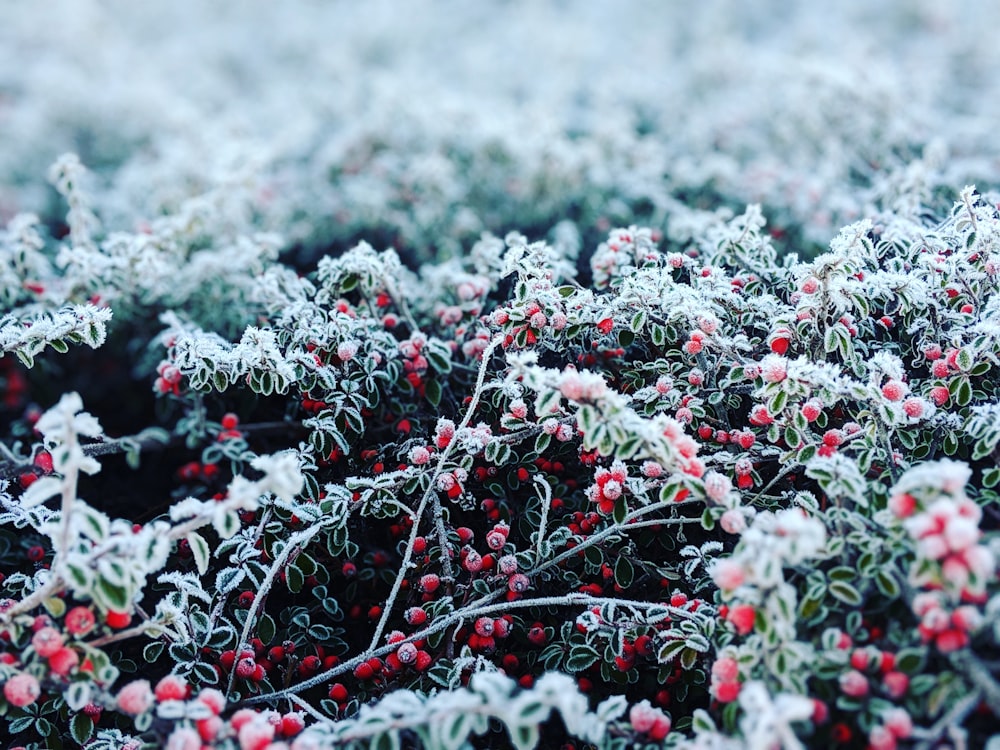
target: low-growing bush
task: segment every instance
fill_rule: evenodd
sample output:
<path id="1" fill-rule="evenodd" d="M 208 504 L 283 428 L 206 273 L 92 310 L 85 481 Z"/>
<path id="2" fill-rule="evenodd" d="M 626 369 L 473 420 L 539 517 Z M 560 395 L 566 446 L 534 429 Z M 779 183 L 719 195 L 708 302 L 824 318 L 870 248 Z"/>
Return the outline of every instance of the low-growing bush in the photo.
<path id="1" fill-rule="evenodd" d="M 535 747 L 592 749 L 1000 748 L 1000 501 L 1000 272 L 999 48 L 983 30 L 1000 24 L 1000 7 L 974 0 L 798 4 L 722 0 L 690 5 L 631 0 L 369 3 L 245 0 L 237 4 L 53 0 L 5 6 L 0 33 L 0 736 L 9 748 L 270 750 Z"/>
<path id="2" fill-rule="evenodd" d="M 462 256 L 409 270 L 394 252 L 361 244 L 302 275 L 274 260 L 265 237 L 239 244 L 241 264 L 220 277 L 206 272 L 205 254 L 170 245 L 172 226 L 95 240 L 77 188 L 78 162 L 64 158 L 53 177 L 70 202 L 69 237 L 53 263 L 33 217 L 17 216 L 2 238 L 11 283 L 2 330 L 5 410 L 12 415 L 3 486 L 3 709 L 10 736 L 54 748 L 72 741 L 92 747 L 386 747 L 510 743 L 523 748 L 565 740 L 604 747 L 872 746 L 986 741 L 1000 709 L 995 660 L 999 634 L 995 540 L 1000 429 L 996 384 L 1000 209 L 968 187 L 934 224 L 886 216 L 849 225 L 810 263 L 777 254 L 756 206 L 729 221 L 715 216 L 688 242 L 637 225 L 613 230 L 587 257 L 592 284 L 577 284 L 575 247 L 486 234 Z M 112 438 L 73 391 L 42 413 L 27 398 L 67 383 L 93 383 L 110 420 L 147 418 L 142 430 Z M 206 329 L 178 298 L 215 294 L 237 335 Z M 119 310 L 128 334 L 108 336 Z"/>

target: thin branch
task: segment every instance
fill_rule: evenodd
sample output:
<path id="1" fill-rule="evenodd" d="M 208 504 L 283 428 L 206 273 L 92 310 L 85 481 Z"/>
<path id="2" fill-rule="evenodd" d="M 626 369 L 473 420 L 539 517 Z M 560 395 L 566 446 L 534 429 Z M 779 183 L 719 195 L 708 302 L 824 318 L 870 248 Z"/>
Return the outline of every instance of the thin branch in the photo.
<path id="1" fill-rule="evenodd" d="M 451 561 L 447 553 L 447 537 L 438 498 L 437 481 L 455 448 L 459 432 L 469 425 L 481 397 L 489 360 L 493 353 L 503 340 L 503 335 L 497 335 L 483 351 L 480 367 L 472 397 L 462 422 L 455 428 L 455 436 L 441 454 L 436 465 L 427 489 L 414 513 L 418 520 L 423 517 L 429 503 L 433 503 L 435 529 L 442 552 L 441 559 L 445 578 L 449 580 L 453 577 Z M 418 521 L 412 525 L 400 567 L 374 632 L 368 651 L 374 650 L 382 636 L 402 586 L 410 567 L 416 538 L 420 535 L 420 525 Z"/>

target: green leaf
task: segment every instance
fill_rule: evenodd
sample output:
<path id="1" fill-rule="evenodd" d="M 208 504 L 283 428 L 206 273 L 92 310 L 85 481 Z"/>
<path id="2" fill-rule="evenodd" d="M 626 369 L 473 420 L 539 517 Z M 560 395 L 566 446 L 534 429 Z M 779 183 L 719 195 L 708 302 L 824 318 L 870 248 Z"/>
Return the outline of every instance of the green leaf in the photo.
<path id="1" fill-rule="evenodd" d="M 436 380 L 430 380 L 426 382 L 425 389 L 425 395 L 428 401 L 432 406 L 437 407 L 440 403 L 442 396 L 442 389 L 440 383 Z"/>
<path id="2" fill-rule="evenodd" d="M 399 750 L 400 746 L 399 737 L 399 733 L 394 730 L 389 730 L 381 734 L 375 736 L 369 746 L 373 750 Z"/>
<path id="3" fill-rule="evenodd" d="M 127 610 L 130 604 L 129 597 L 127 589 L 123 586 L 114 585 L 103 578 L 99 578 L 94 589 L 95 599 L 106 609 L 111 609 L 117 611 L 122 611 Z"/>
<path id="4" fill-rule="evenodd" d="M 301 569 L 295 563 L 287 566 L 285 570 L 286 582 L 288 589 L 293 593 L 299 593 L 304 586 L 305 578 Z"/>
<path id="5" fill-rule="evenodd" d="M 73 711 L 78 711 L 85 707 L 92 699 L 92 686 L 90 682 L 72 682 L 67 688 L 63 696 L 68 707 Z"/>
<path id="6" fill-rule="evenodd" d="M 257 630 L 258 636 L 266 645 L 274 640 L 277 630 L 275 621 L 268 614 L 262 614 L 257 625 Z"/>
<path id="7" fill-rule="evenodd" d="M 851 581 L 857 577 L 857 571 L 853 568 L 845 566 L 839 566 L 830 570 L 828 574 L 829 579 L 835 581 Z"/>
<path id="8" fill-rule="evenodd" d="M 829 592 L 836 598 L 847 604 L 853 606 L 857 606 L 861 604 L 863 600 L 859 591 L 852 585 L 844 581 L 832 581 L 828 588 Z"/>
<path id="9" fill-rule="evenodd" d="M 661 647 L 657 655 L 657 659 L 660 664 L 665 664 L 669 663 L 678 657 L 680 653 L 686 646 L 685 641 L 680 639 L 668 641 Z"/>
<path id="10" fill-rule="evenodd" d="M 620 496 L 615 502 L 613 510 L 613 518 L 615 523 L 619 524 L 623 523 L 628 513 L 628 506 L 624 496 Z"/>
<path id="11" fill-rule="evenodd" d="M 451 362 L 445 355 L 443 351 L 435 347 L 425 347 L 424 353 L 427 359 L 437 372 L 443 374 L 450 372 L 451 368 Z"/>
<path id="12" fill-rule="evenodd" d="M 614 575 L 616 583 L 623 589 L 627 589 L 632 583 L 634 576 L 634 569 L 630 561 L 624 556 L 620 556 L 617 561 L 614 570 Z"/>
<path id="13" fill-rule="evenodd" d="M 953 431 L 947 431 L 944 435 L 942 443 L 942 450 L 946 455 L 951 456 L 955 454 L 958 450 L 959 445 L 957 437 Z"/>
<path id="14" fill-rule="evenodd" d="M 973 390 L 969 379 L 965 377 L 958 378 L 958 386 L 954 395 L 956 404 L 960 407 L 968 405 L 971 401 L 973 396 Z"/>
<path id="15" fill-rule="evenodd" d="M 588 668 L 598 661 L 599 657 L 597 650 L 588 645 L 579 644 L 573 646 L 566 661 L 566 671 L 573 673 L 582 671 Z"/>
<path id="16" fill-rule="evenodd" d="M 899 597 L 900 593 L 900 587 L 894 576 L 890 575 L 885 569 L 881 569 L 876 573 L 875 580 L 876 584 L 882 594 L 891 599 L 895 599 Z"/>
<path id="17" fill-rule="evenodd" d="M 896 656 L 895 663 L 896 669 L 909 675 L 917 674 L 923 670 L 925 659 L 925 655 L 923 649 L 910 648 L 900 649 Z"/>
<path id="18" fill-rule="evenodd" d="M 210 549 L 206 540 L 199 533 L 191 532 L 186 537 L 195 561 L 199 575 L 204 575 L 208 569 L 210 557 Z"/>
<path id="19" fill-rule="evenodd" d="M 143 658 L 148 663 L 155 663 L 162 653 L 165 647 L 165 643 L 161 641 L 155 641 L 147 644 L 143 649 Z"/>
<path id="20" fill-rule="evenodd" d="M 580 407 L 577 413 L 577 421 L 579 428 L 585 433 L 592 433 L 597 420 L 597 413 L 593 406 L 585 405 Z"/>
<path id="21" fill-rule="evenodd" d="M 769 412 L 772 416 L 776 416 L 780 414 L 786 405 L 788 398 L 788 393 L 782 390 L 775 394 L 770 400 L 767 407 Z"/>
<path id="22" fill-rule="evenodd" d="M 711 716 L 703 709 L 695 709 L 692 715 L 692 728 L 699 733 L 710 732 L 715 732 L 717 728 Z"/>
<path id="23" fill-rule="evenodd" d="M 223 539 L 228 539 L 234 535 L 240 528 L 240 520 L 237 512 L 232 510 L 225 513 L 220 517 L 213 518 L 213 525 L 219 535 Z"/>
<path id="24" fill-rule="evenodd" d="M 785 442 L 788 447 L 793 449 L 797 448 L 801 440 L 800 433 L 793 427 L 789 425 L 785 428 L 783 436 Z"/>
<path id="25" fill-rule="evenodd" d="M 551 440 L 551 436 L 543 432 L 536 437 L 534 448 L 535 453 L 541 455 L 549 445 Z M 494 443 L 490 443 L 491 446 Z"/>
<path id="26" fill-rule="evenodd" d="M 703 512 L 701 518 L 701 522 L 703 529 L 710 531 L 715 527 L 716 521 L 711 507 L 706 507 Z"/>
<path id="27" fill-rule="evenodd" d="M 518 726 L 508 725 L 508 732 L 513 746 L 518 750 L 532 750 L 537 747 L 539 740 L 539 728 L 534 724 L 526 724 Z"/>
<path id="28" fill-rule="evenodd" d="M 99 543 L 105 540 L 110 532 L 110 519 L 103 513 L 83 503 L 79 503 L 75 509 L 79 513 L 78 517 L 82 522 L 82 532 L 95 543 Z"/>
<path id="29" fill-rule="evenodd" d="M 213 685 L 219 683 L 219 676 L 213 665 L 201 662 L 194 664 L 192 671 L 195 678 L 195 684 L 208 685 Z"/>

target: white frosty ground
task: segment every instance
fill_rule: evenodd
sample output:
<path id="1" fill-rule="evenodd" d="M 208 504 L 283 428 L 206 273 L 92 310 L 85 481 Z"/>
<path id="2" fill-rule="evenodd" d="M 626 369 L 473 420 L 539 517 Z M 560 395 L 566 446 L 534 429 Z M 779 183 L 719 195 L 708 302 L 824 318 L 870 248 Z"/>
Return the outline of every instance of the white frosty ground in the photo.
<path id="1" fill-rule="evenodd" d="M 95 174 L 95 208 L 108 229 L 133 230 L 143 222 L 213 188 L 247 201 L 228 218 L 252 228 L 276 229 L 287 239 L 348 237 L 375 224 L 388 226 L 415 246 L 463 241 L 490 227 L 550 226 L 573 210 L 581 221 L 604 215 L 612 222 L 629 220 L 631 206 L 644 202 L 658 220 L 679 211 L 673 200 L 707 192 L 711 203 L 761 201 L 772 225 L 798 225 L 823 245 L 841 225 L 877 208 L 915 213 L 940 190 L 950 202 L 963 184 L 996 185 L 1000 167 L 996 122 L 1000 121 L 1000 50 L 991 31 L 1000 28 L 1000 5 L 986 0 L 802 3 L 773 0 L 706 0 L 697 4 L 637 0 L 344 2 L 55 0 L 43 3 L 4 3 L 0 10 L 0 221 L 20 211 L 57 211 L 44 180 L 47 167 L 63 152 L 74 150 Z"/>

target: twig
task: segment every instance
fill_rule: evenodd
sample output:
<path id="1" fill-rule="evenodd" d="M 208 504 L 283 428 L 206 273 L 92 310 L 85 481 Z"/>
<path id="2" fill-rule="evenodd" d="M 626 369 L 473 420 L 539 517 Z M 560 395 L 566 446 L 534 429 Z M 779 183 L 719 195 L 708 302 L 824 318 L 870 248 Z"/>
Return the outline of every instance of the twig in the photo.
<path id="1" fill-rule="evenodd" d="M 435 529 L 442 552 L 441 560 L 445 577 L 450 580 L 453 576 L 451 561 L 447 553 L 447 537 L 440 508 L 438 504 L 437 481 L 456 446 L 458 433 L 469 424 L 481 398 L 489 360 L 495 350 L 503 340 L 503 335 L 497 335 L 483 351 L 481 364 L 472 397 L 463 420 L 455 430 L 455 436 L 441 454 L 433 472 L 430 483 L 414 513 L 417 519 L 422 518 L 429 503 L 434 502 Z M 392 610 L 410 567 L 415 541 L 420 534 L 420 525 L 418 521 L 412 525 L 398 573 L 395 579 L 372 638 L 368 651 L 372 651 L 376 648 L 388 622 Z"/>
<path id="2" fill-rule="evenodd" d="M 431 625 L 408 636 L 402 640 L 366 651 L 328 670 L 280 691 L 248 698 L 240 702 L 240 706 L 279 701 L 299 692 L 304 691 L 351 671 L 360 664 L 374 657 L 381 657 L 398 649 L 402 643 L 420 640 L 447 629 L 461 620 L 503 614 L 512 610 L 536 607 L 580 607 L 587 608 L 609 604 L 644 609 L 654 608 L 666 610 L 673 618 L 700 619 L 698 613 L 656 602 L 599 597 L 578 593 L 571 593 L 566 595 L 507 601 L 475 607 L 469 607 L 442 617 Z"/>

